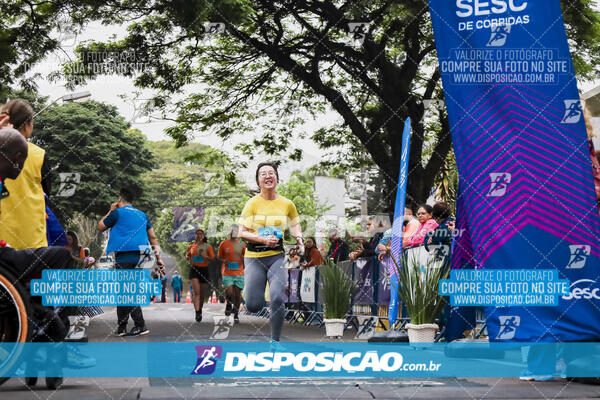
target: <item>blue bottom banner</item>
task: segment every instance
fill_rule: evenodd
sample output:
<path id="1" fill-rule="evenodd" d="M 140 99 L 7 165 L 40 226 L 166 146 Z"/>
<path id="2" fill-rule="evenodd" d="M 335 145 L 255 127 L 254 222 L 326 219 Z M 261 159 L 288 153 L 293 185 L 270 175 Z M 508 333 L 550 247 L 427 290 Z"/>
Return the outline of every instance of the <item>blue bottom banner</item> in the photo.
<path id="1" fill-rule="evenodd" d="M 193 378 L 226 377 L 510 377 L 522 376 L 526 373 L 554 377 L 600 377 L 600 343 L 494 343 L 464 342 L 415 344 L 379 343 L 293 342 L 284 344 L 275 351 L 267 343 L 247 342 L 222 342 L 216 343 L 172 342 L 105 343 L 0 343 L 0 377 L 41 376 L 86 377 L 189 377 Z"/>

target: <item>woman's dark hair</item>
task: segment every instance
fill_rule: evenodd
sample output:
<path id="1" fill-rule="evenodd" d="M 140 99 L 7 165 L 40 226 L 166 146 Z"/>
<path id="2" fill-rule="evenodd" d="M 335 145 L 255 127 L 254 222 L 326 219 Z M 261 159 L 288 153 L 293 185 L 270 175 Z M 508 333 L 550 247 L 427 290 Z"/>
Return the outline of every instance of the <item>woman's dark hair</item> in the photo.
<path id="1" fill-rule="evenodd" d="M 308 262 L 310 258 L 310 253 L 309 251 L 305 251 L 301 258 L 301 261 L 305 261 Z M 305 244 L 307 239 L 311 239 L 313 241 L 314 247 L 315 249 L 316 247 L 316 241 L 314 237 L 306 237 L 304 242 Z"/>
<path id="2" fill-rule="evenodd" d="M 197 234 L 200 230 L 203 234 L 203 243 L 207 243 L 208 241 L 208 239 L 204 230 L 202 229 L 198 229 L 194 232 Z"/>
<path id="3" fill-rule="evenodd" d="M 433 212 L 433 207 L 427 204 L 422 204 L 418 206 L 417 211 L 417 213 L 420 208 L 424 208 L 425 209 L 427 213 L 432 214 Z"/>
<path id="4" fill-rule="evenodd" d="M 278 182 L 279 182 L 278 168 L 276 164 L 272 162 L 261 162 L 263 163 L 259 163 L 257 167 L 255 177 L 257 185 L 259 184 L 259 171 L 262 167 L 266 166 L 270 166 L 274 169 Z"/>
<path id="5" fill-rule="evenodd" d="M 34 111 L 30 104 L 26 101 L 22 99 L 13 99 L 4 104 L 0 110 L 0 112 L 5 113 L 9 116 L 10 122 L 16 130 L 20 130 L 24 124 L 32 120 L 34 115 Z"/>
<path id="6" fill-rule="evenodd" d="M 74 249 L 75 248 L 79 247 L 79 244 L 77 235 L 72 231 L 67 231 L 66 234 L 66 236 L 70 236 L 72 239 Z"/>
<path id="7" fill-rule="evenodd" d="M 433 206 L 432 217 L 435 219 L 445 220 L 451 216 L 450 208 L 446 202 L 438 202 Z"/>

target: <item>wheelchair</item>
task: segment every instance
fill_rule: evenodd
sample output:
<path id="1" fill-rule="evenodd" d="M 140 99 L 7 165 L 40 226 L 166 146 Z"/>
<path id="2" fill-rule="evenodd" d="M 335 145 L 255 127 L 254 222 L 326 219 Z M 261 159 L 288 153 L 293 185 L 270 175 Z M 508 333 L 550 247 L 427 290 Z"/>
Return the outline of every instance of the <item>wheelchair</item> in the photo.
<path id="1" fill-rule="evenodd" d="M 43 354 L 38 357 L 26 357 L 23 343 L 32 342 L 62 342 L 68 331 L 68 320 L 63 310 L 43 306 L 39 297 L 32 298 L 29 294 L 29 283 L 35 276 L 25 279 L 17 279 L 13 269 L 4 263 L 0 263 L 0 385 L 7 381 L 10 375 L 24 366 L 25 383 L 29 388 L 36 385 L 39 371 L 46 371 L 45 381 L 47 389 L 58 389 L 63 382 L 61 365 L 64 365 L 64 351 L 57 350 L 56 354 Z"/>

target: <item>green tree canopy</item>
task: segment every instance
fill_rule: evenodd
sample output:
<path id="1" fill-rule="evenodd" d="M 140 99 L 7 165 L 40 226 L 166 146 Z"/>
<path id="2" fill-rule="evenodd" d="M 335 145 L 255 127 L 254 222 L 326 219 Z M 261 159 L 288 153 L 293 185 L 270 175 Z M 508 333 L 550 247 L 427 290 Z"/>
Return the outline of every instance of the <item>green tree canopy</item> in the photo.
<path id="1" fill-rule="evenodd" d="M 145 147 L 146 137 L 137 131 L 129 130 L 129 124 L 118 112 L 116 107 L 94 101 L 87 101 L 82 103 L 69 103 L 51 108 L 39 115 L 34 122 L 33 141 L 44 149 L 53 169 L 53 180 L 51 198 L 63 219 L 69 219 L 77 213 L 91 217 L 100 217 L 106 213 L 111 203 L 115 201 L 121 188 L 127 187 L 142 198 L 135 204 L 146 212 L 152 212 L 157 204 L 147 195 L 145 185 L 140 176 L 153 167 L 153 156 Z M 69 188 L 61 184 L 61 176 L 65 173 L 78 173 L 81 181 L 74 186 L 74 192 L 67 196 L 65 190 Z"/>
<path id="2" fill-rule="evenodd" d="M 139 73 L 125 72 L 136 77 L 137 86 L 155 89 L 154 107 L 175 113 L 176 126 L 167 131 L 178 143 L 184 143 L 198 131 L 212 131 L 228 141 L 233 135 L 256 132 L 261 136 L 237 148 L 251 156 L 261 152 L 299 159 L 303 150 L 293 144 L 294 135 L 307 117 L 318 116 L 332 108 L 340 118 L 315 131 L 305 133 L 323 148 L 335 152 L 342 149 L 330 162 L 341 163 L 353 168 L 372 162 L 379 168 L 389 191 L 393 193 L 396 186 L 404 121 L 411 116 L 413 133 L 411 144 L 408 186 L 409 201 L 416 203 L 426 199 L 437 175 L 446 162 L 451 145 L 448 120 L 443 110 L 438 112 L 436 128 L 430 130 L 423 125 L 424 100 L 442 97 L 441 86 L 430 19 L 425 1 L 419 0 L 390 1 L 382 0 L 332 1 L 290 0 L 242 0 L 228 3 L 243 10 L 244 18 L 233 21 L 220 15 L 211 21 L 223 21 L 226 33 L 212 36 L 198 23 L 205 15 L 203 8 L 184 7 L 187 15 L 181 15 L 182 2 L 147 6 L 145 14 L 130 24 L 126 38 L 116 41 L 86 43 L 78 48 L 80 59 L 64 71 L 79 71 L 70 77 L 75 84 L 94 74 L 94 66 L 85 55 L 91 52 L 114 51 L 117 56 L 104 61 L 112 64 L 123 51 L 135 51 L 137 61 L 150 67 Z M 562 0 L 563 10 L 577 73 L 586 78 L 598 77 L 600 18 L 592 8 L 593 0 Z M 170 95 L 184 93 L 190 83 L 206 89 L 191 94 L 173 104 L 169 104 Z M 368 23 L 361 40 L 354 40 L 349 24 Z M 121 21 L 134 13 L 125 11 L 114 18 Z M 394 198 L 389 192 L 387 198 L 391 207 Z"/>
<path id="3" fill-rule="evenodd" d="M 100 21 L 106 24 L 120 24 L 141 19 L 153 19 L 158 25 L 162 19 L 192 31 L 202 29 L 202 22 L 218 16 L 237 22 L 246 12 L 241 0 L 116 0 L 112 1 L 96 0 L 71 0 L 49 1 L 8 0 L 0 2 L 0 79 L 0 97 L 16 87 L 30 89 L 37 87 L 35 80 L 41 76 L 31 73 L 32 68 L 49 54 L 53 53 L 68 57 L 68 52 L 62 48 L 65 39 L 82 31 L 90 21 Z"/>

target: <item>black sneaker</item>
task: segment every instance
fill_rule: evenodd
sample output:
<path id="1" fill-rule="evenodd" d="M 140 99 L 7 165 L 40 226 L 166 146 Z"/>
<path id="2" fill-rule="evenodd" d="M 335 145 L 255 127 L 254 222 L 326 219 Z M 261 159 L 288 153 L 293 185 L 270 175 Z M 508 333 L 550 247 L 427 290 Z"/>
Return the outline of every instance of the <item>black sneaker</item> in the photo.
<path id="1" fill-rule="evenodd" d="M 195 316 L 195 318 L 196 322 L 201 322 L 202 320 L 202 311 L 196 311 Z"/>
<path id="2" fill-rule="evenodd" d="M 126 330 L 126 327 L 120 327 L 112 334 L 115 336 L 122 337 L 128 334 Z"/>
<path id="3" fill-rule="evenodd" d="M 225 316 L 230 316 L 232 312 L 232 306 L 229 302 L 226 304 L 225 311 Z"/>
<path id="4" fill-rule="evenodd" d="M 128 337 L 139 336 L 147 334 L 150 332 L 148 328 L 144 326 L 145 327 L 137 327 L 137 326 L 133 328 L 132 329 L 127 335 Z"/>
<path id="5" fill-rule="evenodd" d="M 235 324 L 239 324 L 240 321 L 239 318 L 237 311 L 234 315 L 234 322 Z"/>

